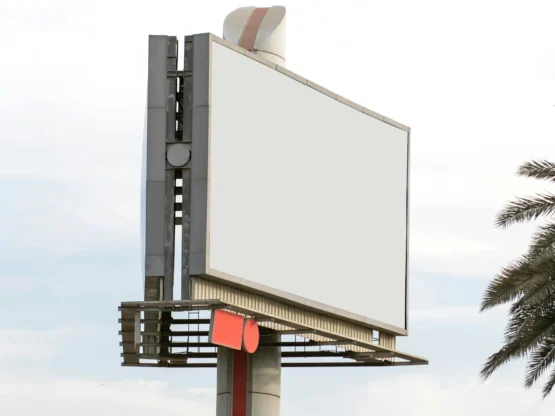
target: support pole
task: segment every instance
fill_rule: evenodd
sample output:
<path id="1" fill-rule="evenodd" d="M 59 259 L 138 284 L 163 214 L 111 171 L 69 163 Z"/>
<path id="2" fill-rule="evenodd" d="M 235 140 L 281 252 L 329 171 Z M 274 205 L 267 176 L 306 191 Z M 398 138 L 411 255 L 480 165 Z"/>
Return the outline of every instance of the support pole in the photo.
<path id="1" fill-rule="evenodd" d="M 233 376 L 233 354 L 234 350 L 222 347 L 218 347 L 217 358 L 217 393 L 216 416 L 231 416 Z"/>
<path id="2" fill-rule="evenodd" d="M 280 416 L 281 386 L 281 354 L 280 347 L 272 346 L 274 347 L 259 347 L 257 351 L 249 357 L 248 397 L 247 401 L 248 407 L 247 412 L 247 416 Z M 275 331 L 265 331 L 261 327 L 261 332 L 260 343 L 278 343 L 280 339 L 280 335 Z"/>
<path id="3" fill-rule="evenodd" d="M 217 365 L 217 416 L 279 416 L 280 412 L 281 384 L 281 353 L 279 347 L 261 347 L 253 354 L 248 354 L 242 351 L 237 351 L 219 346 Z M 261 328 L 261 343 L 277 343 L 279 339 L 279 333 Z"/>

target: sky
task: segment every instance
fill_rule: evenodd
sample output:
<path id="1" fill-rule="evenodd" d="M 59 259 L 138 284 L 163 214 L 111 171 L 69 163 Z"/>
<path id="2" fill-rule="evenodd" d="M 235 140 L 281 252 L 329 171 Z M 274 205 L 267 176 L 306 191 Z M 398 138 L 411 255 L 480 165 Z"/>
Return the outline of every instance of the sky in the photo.
<path id="1" fill-rule="evenodd" d="M 493 224 L 496 213 L 514 196 L 552 189 L 549 184 L 515 177 L 520 162 L 541 158 L 554 160 L 555 116 L 555 24 L 555 5 L 550 1 L 345 1 L 340 2 L 295 0 L 281 3 L 288 8 L 287 68 L 349 99 L 411 127 L 410 336 L 398 340 L 398 349 L 429 358 L 430 366 L 406 368 L 283 369 L 282 381 L 282 415 L 366 415 L 372 412 L 387 415 L 431 416 L 552 414 L 555 396 L 541 400 L 541 386 L 527 390 L 523 386 L 523 362 L 510 364 L 483 384 L 477 375 L 485 359 L 501 345 L 506 309 L 478 314 L 482 293 L 496 272 L 526 249 L 534 225 L 498 230 Z M 214 415 L 216 370 L 120 368 L 117 305 L 122 301 L 142 298 L 139 222 L 140 183 L 148 34 L 187 35 L 208 32 L 221 36 L 223 18 L 232 10 L 249 4 L 233 1 L 187 2 L 160 0 L 156 2 L 121 1 L 5 0 L 0 3 L 0 186 L 0 211 L 0 413 L 18 416 L 131 413 L 140 416 L 162 411 L 165 415 L 195 414 Z"/>

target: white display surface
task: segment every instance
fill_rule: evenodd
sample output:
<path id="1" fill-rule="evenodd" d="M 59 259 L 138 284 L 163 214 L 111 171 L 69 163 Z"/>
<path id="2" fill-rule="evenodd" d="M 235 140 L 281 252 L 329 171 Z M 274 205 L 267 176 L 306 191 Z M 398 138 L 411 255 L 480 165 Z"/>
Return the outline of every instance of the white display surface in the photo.
<path id="1" fill-rule="evenodd" d="M 273 69 L 216 42 L 212 42 L 211 53 L 210 115 L 208 272 L 216 271 L 325 304 L 402 329 L 406 328 L 407 174 L 408 166 L 408 133 L 340 102 Z"/>

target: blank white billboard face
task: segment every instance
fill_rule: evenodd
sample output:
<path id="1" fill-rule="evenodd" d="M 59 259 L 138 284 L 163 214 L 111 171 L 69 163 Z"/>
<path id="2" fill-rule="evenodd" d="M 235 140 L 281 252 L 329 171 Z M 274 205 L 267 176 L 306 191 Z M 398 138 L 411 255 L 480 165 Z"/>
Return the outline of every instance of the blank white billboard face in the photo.
<path id="1" fill-rule="evenodd" d="M 270 294 L 366 321 L 384 323 L 384 327 L 402 331 L 406 329 L 408 132 L 364 113 L 251 58 L 213 41 L 211 47 L 210 112 L 208 170 L 208 201 L 206 274 L 221 279 L 228 279 Z"/>

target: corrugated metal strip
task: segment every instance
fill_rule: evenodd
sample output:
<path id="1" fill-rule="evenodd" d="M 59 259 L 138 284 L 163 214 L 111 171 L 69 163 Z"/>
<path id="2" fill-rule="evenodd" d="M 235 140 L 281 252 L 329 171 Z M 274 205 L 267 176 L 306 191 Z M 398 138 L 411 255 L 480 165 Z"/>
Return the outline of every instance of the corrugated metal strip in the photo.
<path id="1" fill-rule="evenodd" d="M 396 337 L 392 335 L 385 333 L 380 333 L 379 344 L 380 345 L 394 350 L 396 347 Z"/>
<path id="2" fill-rule="evenodd" d="M 196 277 L 192 280 L 192 299 L 199 300 L 216 299 L 231 305 L 251 310 L 266 315 L 270 315 L 301 326 L 324 331 L 338 336 L 373 344 L 373 330 L 355 324 L 290 305 L 271 299 L 204 279 Z M 260 322 L 258 325 L 279 331 L 291 329 L 279 324 L 268 322 Z M 382 339 L 390 344 L 395 345 L 395 336 L 380 333 L 380 346 Z M 350 345 L 339 346 L 350 351 L 360 352 L 371 351 L 368 349 Z M 304 334 L 303 337 L 316 341 L 325 341 L 330 339 L 314 334 Z"/>
<path id="3" fill-rule="evenodd" d="M 379 341 L 379 345 L 395 350 L 396 348 L 396 337 L 392 335 L 385 333 L 380 333 Z M 395 361 L 395 359 L 393 358 L 388 358 L 387 361 Z"/>

